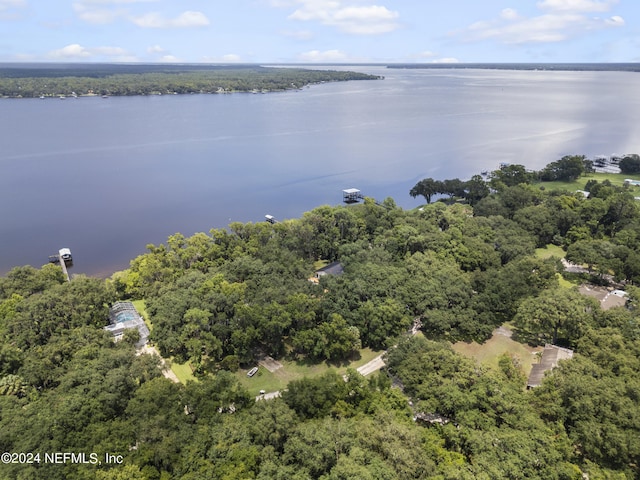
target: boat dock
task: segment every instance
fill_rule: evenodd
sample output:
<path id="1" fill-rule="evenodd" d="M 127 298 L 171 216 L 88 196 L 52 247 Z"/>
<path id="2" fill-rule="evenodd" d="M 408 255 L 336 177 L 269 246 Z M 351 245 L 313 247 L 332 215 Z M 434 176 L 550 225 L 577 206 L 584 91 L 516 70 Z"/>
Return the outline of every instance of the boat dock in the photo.
<path id="1" fill-rule="evenodd" d="M 68 282 L 70 282 L 70 278 L 67 267 L 65 261 L 61 258 L 59 256 L 59 263 L 62 269 L 62 271 Z"/>
<path id="2" fill-rule="evenodd" d="M 59 264 L 65 277 L 68 282 L 70 282 L 70 276 L 67 268 L 73 266 L 73 260 L 71 254 L 70 249 L 66 248 L 63 248 L 59 250 L 58 254 L 49 256 L 49 262 L 52 263 Z"/>

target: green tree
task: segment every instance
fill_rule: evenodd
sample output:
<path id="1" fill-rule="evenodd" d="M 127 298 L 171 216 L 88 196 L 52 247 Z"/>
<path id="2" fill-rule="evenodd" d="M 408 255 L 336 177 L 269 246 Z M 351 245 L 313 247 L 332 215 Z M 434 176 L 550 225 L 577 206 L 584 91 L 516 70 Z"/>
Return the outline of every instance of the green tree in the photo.
<path id="1" fill-rule="evenodd" d="M 431 252 L 424 253 L 419 252 L 406 259 L 406 282 L 398 288 L 399 297 L 414 317 L 420 317 L 422 321 L 422 331 L 431 338 L 469 339 L 473 338 L 482 339 L 488 335 L 493 328 L 489 325 L 483 325 L 478 322 L 476 312 L 472 307 L 473 292 L 469 275 L 461 271 L 459 266 L 451 259 L 442 260 Z"/>
<path id="2" fill-rule="evenodd" d="M 586 263 L 589 271 L 596 269 L 601 276 L 609 272 L 610 268 L 618 265 L 615 258 L 615 245 L 606 240 L 579 240 L 568 247 L 566 257 L 568 261 L 581 265 Z"/>
<path id="3" fill-rule="evenodd" d="M 621 172 L 625 174 L 633 174 L 640 173 L 640 155 L 635 154 L 631 154 L 624 157 L 620 160 L 619 165 Z"/>
<path id="4" fill-rule="evenodd" d="M 488 196 L 490 192 L 489 188 L 483 178 L 479 175 L 473 175 L 471 179 L 465 182 L 465 197 L 470 204 L 473 205 L 477 204 L 479 201 Z"/>
<path id="5" fill-rule="evenodd" d="M 253 442 L 264 447 L 271 446 L 277 452 L 282 453 L 287 440 L 294 430 L 298 422 L 295 411 L 288 407 L 286 403 L 281 399 L 275 399 L 272 401 L 260 401 L 250 410 L 249 415 L 250 423 L 249 430 Z"/>
<path id="6" fill-rule="evenodd" d="M 347 394 L 347 386 L 343 378 L 333 371 L 329 371 L 318 377 L 291 381 L 288 386 L 288 389 L 282 393 L 282 397 L 285 403 L 299 415 L 305 418 L 318 418 L 327 415 L 332 409 L 338 400 L 345 398 Z"/>
<path id="7" fill-rule="evenodd" d="M 555 162 L 549 164 L 540 172 L 540 176 L 543 181 L 563 181 L 568 182 L 577 180 L 585 171 L 585 155 L 574 155 L 572 156 L 565 156 L 561 159 Z"/>
<path id="8" fill-rule="evenodd" d="M 510 187 L 525 183 L 527 184 L 533 181 L 534 174 L 527 171 L 525 165 L 514 164 L 510 164 L 504 166 L 497 170 L 491 172 L 491 179 L 490 183 L 492 187 L 497 190 L 500 190 L 505 187 Z"/>
<path id="9" fill-rule="evenodd" d="M 395 337 L 409 329 L 412 322 L 405 307 L 396 300 L 388 297 L 384 302 L 377 300 L 372 301 L 370 300 L 362 304 L 354 314 L 354 321 L 359 330 L 363 344 L 367 345 L 373 348 L 386 348 Z"/>
<path id="10" fill-rule="evenodd" d="M 620 231 L 632 223 L 633 221 L 638 219 L 640 210 L 632 194 L 625 192 L 617 193 L 607 198 L 607 202 L 608 208 L 606 213 L 601 220 L 605 228 L 605 232 L 613 238 Z"/>
<path id="11" fill-rule="evenodd" d="M 451 200 L 455 197 L 464 197 L 465 193 L 465 183 L 456 177 L 455 179 L 449 179 L 442 181 L 440 193 L 449 195 Z"/>
<path id="12" fill-rule="evenodd" d="M 554 213 L 545 205 L 537 205 L 524 207 L 515 212 L 512 219 L 537 239 L 537 247 L 543 247 L 551 243 L 555 235 L 559 233 L 558 229 L 554 220 Z"/>
<path id="13" fill-rule="evenodd" d="M 516 326 L 523 334 L 543 343 L 548 342 L 554 344 L 561 338 L 570 343 L 577 341 L 594 323 L 594 316 L 599 306 L 596 300 L 589 297 L 585 297 L 575 290 L 571 289 L 544 290 L 539 296 L 526 299 L 520 305 L 514 320 Z"/>
<path id="14" fill-rule="evenodd" d="M 418 196 L 423 196 L 428 204 L 431 203 L 432 196 L 436 194 L 441 192 L 442 188 L 442 182 L 434 180 L 433 178 L 428 178 L 419 181 L 410 191 L 410 195 L 414 198 Z"/>
<path id="15" fill-rule="evenodd" d="M 8 299 L 12 294 L 17 294 L 23 297 L 42 292 L 53 286 L 64 283 L 65 279 L 60 266 L 49 264 L 44 266 L 40 269 L 36 269 L 30 266 L 16 267 L 10 270 L 5 277 L 0 277 L 0 300 Z"/>
<path id="16" fill-rule="evenodd" d="M 297 332 L 293 340 L 293 345 L 297 352 L 305 354 L 312 358 L 319 359 L 336 360 L 345 358 L 362 347 L 359 330 L 356 326 L 349 326 L 340 314 L 332 313 L 328 322 L 323 322 L 314 329 Z"/>

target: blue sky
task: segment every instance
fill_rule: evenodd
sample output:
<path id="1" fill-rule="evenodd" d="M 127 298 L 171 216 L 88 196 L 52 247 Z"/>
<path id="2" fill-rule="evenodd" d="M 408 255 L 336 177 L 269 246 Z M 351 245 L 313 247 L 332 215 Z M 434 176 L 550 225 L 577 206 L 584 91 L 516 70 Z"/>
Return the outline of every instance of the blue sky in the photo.
<path id="1" fill-rule="evenodd" d="M 263 63 L 306 62 L 313 63 L 422 62 L 640 62 L 640 0 L 226 0 L 0 0 L 0 61 L 114 62 Z"/>

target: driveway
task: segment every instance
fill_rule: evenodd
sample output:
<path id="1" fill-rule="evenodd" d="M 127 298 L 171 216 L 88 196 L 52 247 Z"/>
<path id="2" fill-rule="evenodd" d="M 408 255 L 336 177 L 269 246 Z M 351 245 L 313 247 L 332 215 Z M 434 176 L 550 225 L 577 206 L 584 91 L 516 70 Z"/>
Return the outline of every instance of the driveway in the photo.
<path id="1" fill-rule="evenodd" d="M 372 373 L 381 369 L 385 364 L 382 358 L 383 354 L 381 354 L 370 361 L 361 367 L 357 368 L 357 372 L 364 376 L 370 375 Z"/>

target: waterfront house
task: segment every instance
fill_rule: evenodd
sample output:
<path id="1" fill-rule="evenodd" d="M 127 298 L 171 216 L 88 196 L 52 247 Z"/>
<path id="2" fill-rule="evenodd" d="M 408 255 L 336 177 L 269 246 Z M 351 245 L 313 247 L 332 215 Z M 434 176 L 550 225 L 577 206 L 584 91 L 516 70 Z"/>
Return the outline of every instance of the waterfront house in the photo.
<path id="1" fill-rule="evenodd" d="M 110 325 L 103 328 L 113 335 L 115 341 L 122 339 L 124 332 L 128 329 L 137 329 L 139 333 L 140 338 L 136 345 L 138 347 L 142 347 L 147 343 L 150 332 L 143 319 L 137 311 L 134 305 L 130 302 L 117 302 L 109 309 L 109 317 Z"/>

